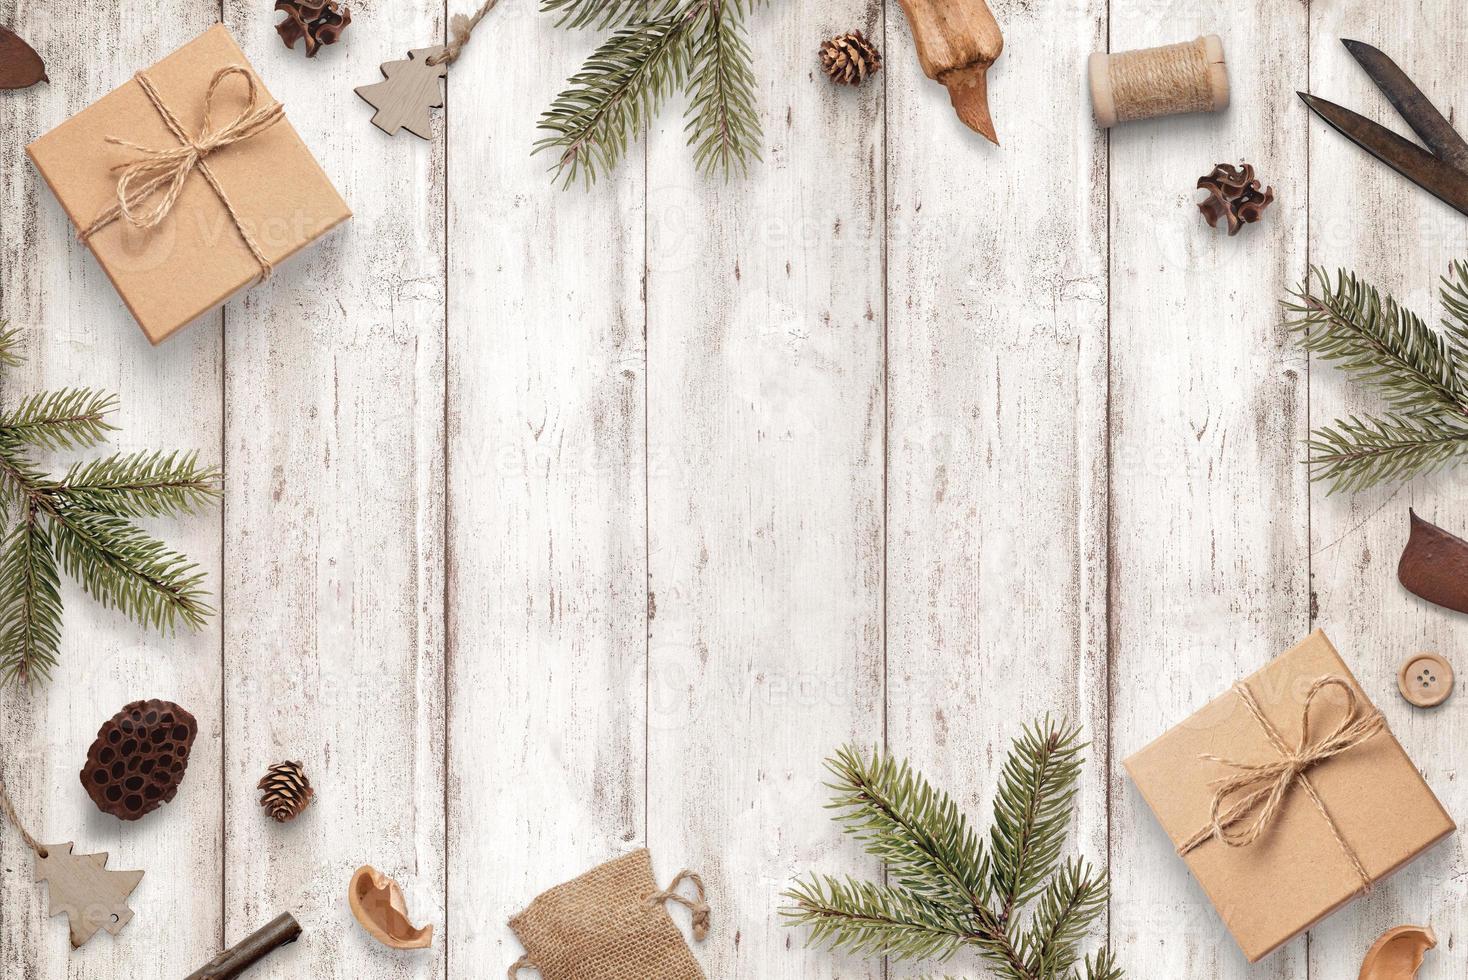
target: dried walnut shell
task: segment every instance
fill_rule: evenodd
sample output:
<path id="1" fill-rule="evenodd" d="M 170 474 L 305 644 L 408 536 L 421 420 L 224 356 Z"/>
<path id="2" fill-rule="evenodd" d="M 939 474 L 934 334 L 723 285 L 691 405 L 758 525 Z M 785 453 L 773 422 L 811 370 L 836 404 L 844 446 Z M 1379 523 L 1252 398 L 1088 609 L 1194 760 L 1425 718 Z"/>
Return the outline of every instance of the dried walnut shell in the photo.
<path id="1" fill-rule="evenodd" d="M 192 745 L 197 734 L 197 722 L 192 714 L 171 701 L 149 700 L 130 703 L 99 729 L 79 778 L 98 809 L 124 820 L 136 820 L 175 798 L 186 770 Z"/>

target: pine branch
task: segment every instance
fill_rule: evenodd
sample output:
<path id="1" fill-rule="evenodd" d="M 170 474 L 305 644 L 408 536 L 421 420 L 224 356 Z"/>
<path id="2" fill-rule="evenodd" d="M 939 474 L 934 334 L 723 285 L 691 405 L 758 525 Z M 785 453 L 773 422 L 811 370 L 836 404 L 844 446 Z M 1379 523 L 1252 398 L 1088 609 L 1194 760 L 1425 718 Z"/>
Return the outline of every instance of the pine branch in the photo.
<path id="1" fill-rule="evenodd" d="M 1087 863 L 1079 859 L 1071 859 L 1053 876 L 1042 894 L 1031 927 L 1022 938 L 1021 953 L 1029 970 L 1036 976 L 1061 976 L 1071 968 L 1079 956 L 1077 946 L 1100 915 L 1105 911 L 1109 893 L 1105 878 L 1095 874 Z"/>
<path id="2" fill-rule="evenodd" d="M 55 547 L 67 572 L 104 606 L 118 609 L 145 626 L 171 632 L 179 621 L 192 628 L 200 628 L 212 610 L 204 601 L 206 594 L 200 586 L 205 576 L 183 556 L 171 550 L 122 517 L 83 510 L 64 509 L 50 513 Z"/>
<path id="3" fill-rule="evenodd" d="M 0 684 L 24 684 L 48 678 L 58 659 L 62 613 L 58 574 L 49 539 L 35 512 L 29 510 L 0 546 L 0 625 Z"/>
<path id="4" fill-rule="evenodd" d="M 20 365 L 21 359 L 19 352 L 19 328 L 8 328 L 8 321 L 0 318 L 0 367 L 16 367 Z"/>
<path id="5" fill-rule="evenodd" d="M 836 820 L 887 867 L 888 885 L 820 875 L 798 881 L 784 895 L 795 904 L 783 912 L 792 925 L 808 926 L 814 943 L 862 955 L 946 959 L 962 948 L 972 949 L 991 962 L 1005 980 L 1120 980 L 1121 973 L 1106 950 L 1085 961 L 1086 978 L 1074 973 L 1080 941 L 1108 905 L 1108 878 L 1078 859 L 1056 869 L 1072 810 L 1083 747 L 1079 727 L 1047 720 L 1029 727 L 1012 746 L 1003 771 L 988 849 L 970 827 L 950 797 L 934 788 L 906 762 L 846 746 L 828 761 Z M 1040 901 L 1027 929 L 1020 929 L 1020 908 L 1039 895 Z"/>
<path id="6" fill-rule="evenodd" d="M 542 13 L 556 13 L 560 15 L 556 26 L 572 29 L 591 27 L 603 30 L 613 26 L 623 26 L 639 21 L 655 19 L 661 14 L 665 14 L 673 5 L 669 0 L 542 0 L 541 9 Z"/>
<path id="7" fill-rule="evenodd" d="M 1356 492 L 1387 481 L 1403 480 L 1437 471 L 1459 457 L 1468 454 L 1468 425 L 1446 418 L 1409 418 L 1393 415 L 1382 418 L 1353 416 L 1312 431 L 1308 446 L 1312 478 L 1328 481 L 1331 494 L 1342 491 Z"/>
<path id="8" fill-rule="evenodd" d="M 100 443 L 113 428 L 104 417 L 117 407 L 115 396 L 83 388 L 38 393 L 24 400 L 15 410 L 0 417 L 0 434 L 10 442 L 54 451 L 89 447 Z"/>
<path id="9" fill-rule="evenodd" d="M 1301 337 L 1304 349 L 1335 363 L 1352 379 L 1376 389 L 1393 411 L 1427 415 L 1446 414 L 1468 419 L 1468 392 L 1445 338 L 1428 327 L 1419 316 L 1400 307 L 1391 296 L 1383 297 L 1377 289 L 1342 270 L 1333 285 L 1323 269 L 1316 268 L 1293 294 L 1297 302 L 1285 302 L 1285 310 L 1294 316 L 1286 324 Z"/>
<path id="10" fill-rule="evenodd" d="M 994 804 L 994 824 L 991 831 L 989 852 L 992 863 L 992 887 L 1002 906 L 1000 922 L 1009 922 L 1016 907 L 1029 903 L 1055 869 L 1065 841 L 1083 758 L 1079 727 L 1053 723 L 1048 717 L 1042 724 L 1030 725 L 1010 749 Z"/>
<path id="11" fill-rule="evenodd" d="M 752 58 L 740 18 L 743 13 L 732 5 L 717 3 L 708 8 L 692 55 L 690 97 L 685 128 L 689 145 L 694 147 L 694 165 L 703 174 L 710 175 L 717 169 L 727 178 L 736 168 L 742 176 L 747 172 L 750 159 L 761 159 L 759 143 L 761 134 L 756 107 L 755 80 L 751 67 Z"/>
<path id="12" fill-rule="evenodd" d="M 809 926 L 812 944 L 859 955 L 880 956 L 888 955 L 904 959 L 949 958 L 964 946 L 969 934 L 962 918 L 940 905 L 925 900 L 905 890 L 856 880 L 812 875 L 809 880 L 795 882 L 783 895 L 795 904 L 782 912 L 790 925 Z"/>
<path id="13" fill-rule="evenodd" d="M 588 59 L 542 116 L 538 127 L 554 134 L 537 141 L 534 152 L 555 149 L 560 152 L 554 168 L 566 187 L 580 176 L 589 187 L 601 171 L 613 169 L 623 156 L 632 137 L 674 88 L 681 85 L 686 75 L 688 60 L 687 36 L 712 0 L 697 0 L 685 7 L 616 30 Z"/>
<path id="14" fill-rule="evenodd" d="M 42 487 L 41 491 L 64 506 L 128 517 L 151 517 L 179 514 L 194 514 L 219 496 L 220 470 L 200 464 L 197 453 L 140 453 L 117 455 L 85 463 L 75 463 L 58 483 Z"/>
<path id="15" fill-rule="evenodd" d="M 989 888 L 990 863 L 979 837 L 970 829 L 963 814 L 948 795 L 934 789 L 906 763 L 848 746 L 839 750 L 826 766 L 836 781 L 828 785 L 834 795 L 827 808 L 840 811 L 835 818 L 871 854 L 885 863 L 896 882 L 922 898 L 947 906 L 967 909 L 996 928 L 999 922 L 990 907 L 992 898 Z"/>

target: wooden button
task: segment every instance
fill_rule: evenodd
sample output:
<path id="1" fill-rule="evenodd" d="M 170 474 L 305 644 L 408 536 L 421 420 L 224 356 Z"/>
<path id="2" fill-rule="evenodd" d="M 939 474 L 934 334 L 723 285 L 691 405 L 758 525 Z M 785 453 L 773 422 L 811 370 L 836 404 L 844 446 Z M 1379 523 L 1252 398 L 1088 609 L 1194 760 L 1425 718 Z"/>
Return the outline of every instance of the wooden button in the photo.
<path id="1" fill-rule="evenodd" d="M 1398 676 L 1399 691 L 1407 701 L 1418 707 L 1434 707 L 1444 702 L 1452 692 L 1454 681 L 1453 671 L 1449 663 L 1437 653 L 1423 652 L 1409 657 L 1401 666 Z"/>

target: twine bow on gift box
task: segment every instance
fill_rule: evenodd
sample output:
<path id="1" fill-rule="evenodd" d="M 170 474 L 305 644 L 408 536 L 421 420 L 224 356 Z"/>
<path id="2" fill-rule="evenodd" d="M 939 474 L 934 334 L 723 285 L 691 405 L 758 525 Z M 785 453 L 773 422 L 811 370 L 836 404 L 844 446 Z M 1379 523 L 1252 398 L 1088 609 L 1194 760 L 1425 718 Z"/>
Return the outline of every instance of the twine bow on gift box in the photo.
<path id="1" fill-rule="evenodd" d="M 1278 817 L 1284 800 L 1296 783 L 1303 788 L 1321 815 L 1333 837 L 1361 881 L 1363 894 L 1372 890 L 1373 881 L 1307 776 L 1307 771 L 1326 760 L 1359 747 L 1387 728 L 1384 716 L 1374 708 L 1368 714 L 1358 715 L 1358 700 L 1354 686 L 1342 676 L 1330 675 L 1317 679 L 1310 688 L 1302 710 L 1299 743 L 1292 749 L 1263 713 L 1248 686 L 1241 682 L 1233 689 L 1280 755 L 1278 759 L 1262 763 L 1245 763 L 1204 754 L 1201 758 L 1235 770 L 1234 774 L 1215 781 L 1209 824 L 1177 847 L 1179 855 L 1186 855 L 1215 837 L 1231 847 L 1248 847 L 1257 841 Z M 1337 687 L 1346 694 L 1346 715 L 1331 733 L 1316 741 L 1311 741 L 1310 712 L 1317 698 L 1328 688 Z"/>
<path id="2" fill-rule="evenodd" d="M 206 161 L 213 152 L 257 137 L 282 119 L 285 110 L 277 101 L 261 107 L 257 82 L 251 70 L 237 64 L 216 71 L 206 93 L 203 124 L 196 136 L 189 136 L 145 73 L 138 72 L 134 77 L 180 145 L 162 149 L 145 147 L 116 136 L 108 137 L 106 142 L 138 151 L 138 159 L 112 168 L 121 172 L 117 186 L 118 203 L 101 212 L 91 224 L 78 234 L 83 242 L 121 217 L 140 230 L 154 229 L 171 213 L 190 174 L 197 168 L 219 198 L 261 270 L 260 282 L 269 277 L 273 268 L 244 224 L 238 212 Z M 244 78 L 249 89 L 245 106 L 233 120 L 215 130 L 212 120 L 215 100 L 220 84 L 233 74 Z M 150 209 L 146 206 L 150 198 L 162 190 L 162 197 Z"/>

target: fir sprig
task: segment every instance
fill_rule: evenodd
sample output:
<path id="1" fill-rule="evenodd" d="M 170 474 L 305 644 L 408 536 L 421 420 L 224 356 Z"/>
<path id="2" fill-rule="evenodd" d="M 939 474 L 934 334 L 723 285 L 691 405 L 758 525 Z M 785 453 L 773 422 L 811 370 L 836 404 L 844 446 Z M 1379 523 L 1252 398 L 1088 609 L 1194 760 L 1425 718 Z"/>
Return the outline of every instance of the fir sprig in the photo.
<path id="1" fill-rule="evenodd" d="M 535 143 L 535 152 L 553 151 L 557 158 L 553 168 L 565 186 L 579 179 L 587 185 L 619 163 L 633 140 L 672 92 L 683 87 L 689 96 L 687 131 L 696 166 L 703 173 L 744 171 L 751 159 L 758 159 L 761 130 L 754 91 L 751 53 L 742 31 L 750 0 L 542 0 L 542 10 L 560 14 L 562 23 L 570 27 L 614 28 L 543 114 L 538 126 L 549 134 Z"/>
<path id="2" fill-rule="evenodd" d="M 57 663 L 63 619 L 58 570 L 63 569 L 104 606 L 116 608 L 147 626 L 169 631 L 178 624 L 198 628 L 211 612 L 198 567 L 138 527 L 132 519 L 196 512 L 218 496 L 219 471 L 201 464 L 196 454 L 133 453 L 73 464 L 60 480 L 51 480 L 27 454 L 32 450 L 68 450 L 95 446 L 114 428 L 104 417 L 116 408 L 116 397 L 88 389 L 69 389 L 27 397 L 15 410 L 0 414 L 0 531 L 14 518 L 14 525 L 0 537 L 0 683 L 26 683 L 47 679 Z M 0 323 L 0 368 L 20 364 L 17 332 Z"/>
<path id="3" fill-rule="evenodd" d="M 1026 728 L 1010 749 L 994 805 L 994 823 L 987 840 L 972 830 L 953 799 L 929 783 L 907 763 L 875 751 L 843 748 L 828 761 L 836 820 L 888 869 L 887 885 L 817 874 L 796 881 L 784 895 L 794 904 L 783 911 L 791 925 L 808 926 L 811 942 L 859 955 L 946 960 L 965 948 L 978 951 L 1005 980 L 1120 980 L 1122 973 L 1105 947 L 1082 960 L 1078 946 L 1108 907 L 1108 877 L 1077 858 L 1060 862 L 1085 749 L 1079 728 L 1047 719 Z M 1028 917 L 1022 911 L 1038 898 Z"/>
<path id="4" fill-rule="evenodd" d="M 1440 295 L 1445 312 L 1441 334 L 1380 290 L 1342 269 L 1333 280 L 1323 269 L 1314 268 L 1284 304 L 1288 326 L 1301 338 L 1304 349 L 1338 365 L 1348 377 L 1378 392 L 1389 411 L 1379 416 L 1351 416 L 1312 431 L 1308 446 L 1312 477 L 1329 482 L 1332 491 L 1358 491 L 1383 482 L 1409 479 L 1441 468 L 1468 452 L 1468 264 L 1456 262 L 1441 283 Z"/>

